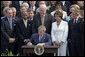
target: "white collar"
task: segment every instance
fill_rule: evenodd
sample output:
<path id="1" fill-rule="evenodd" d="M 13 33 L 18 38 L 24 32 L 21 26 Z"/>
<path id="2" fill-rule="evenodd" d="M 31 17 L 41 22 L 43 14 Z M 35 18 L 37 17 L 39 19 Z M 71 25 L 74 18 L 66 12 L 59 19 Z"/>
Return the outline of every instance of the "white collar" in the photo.
<path id="1" fill-rule="evenodd" d="M 65 1 L 62 2 L 63 6 L 65 5 Z"/>
<path id="2" fill-rule="evenodd" d="M 26 20 L 23 19 L 24 24 Z"/>

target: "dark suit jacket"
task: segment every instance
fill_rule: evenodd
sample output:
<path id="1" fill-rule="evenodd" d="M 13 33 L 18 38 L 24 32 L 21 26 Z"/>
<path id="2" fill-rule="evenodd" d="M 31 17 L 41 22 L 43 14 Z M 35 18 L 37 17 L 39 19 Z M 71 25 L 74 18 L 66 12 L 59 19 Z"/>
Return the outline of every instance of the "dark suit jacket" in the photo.
<path id="1" fill-rule="evenodd" d="M 6 16 L 5 18 L 1 20 L 1 52 L 7 54 L 7 53 L 6 49 L 8 49 L 12 51 L 13 53 L 13 47 L 14 43 L 9 43 L 9 38 L 15 38 L 15 40 L 16 40 L 14 32 L 15 22 L 16 21 L 12 19 L 13 23 L 12 21 L 12 28 L 11 30 L 9 22 Z"/>
<path id="2" fill-rule="evenodd" d="M 46 12 L 50 14 L 52 12 L 57 8 L 55 6 L 51 6 L 51 8 Z"/>
<path id="3" fill-rule="evenodd" d="M 17 11 L 16 14 L 17 17 L 19 18 L 23 17 L 21 15 L 21 12 L 19 11 Z"/>
<path id="4" fill-rule="evenodd" d="M 37 7 L 35 5 L 35 9 L 34 14 L 36 14 Z M 31 10 L 31 5 L 29 7 Z"/>
<path id="5" fill-rule="evenodd" d="M 51 45 L 52 44 L 51 40 L 51 36 L 50 35 L 46 33 L 44 34 L 41 42 L 39 42 L 39 34 L 37 33 L 33 34 L 31 37 L 31 41 L 33 45 L 37 45 L 39 43 L 45 43 L 45 45 Z"/>
<path id="6" fill-rule="evenodd" d="M 83 19 L 85 18 L 82 18 L 81 25 L 80 23 L 81 35 L 81 41 L 80 39 L 81 45 L 81 55 L 84 56 L 84 20 Z"/>
<path id="7" fill-rule="evenodd" d="M 10 37 L 14 37 L 15 36 L 14 32 L 15 22 L 17 21 L 13 20 L 12 19 L 13 23 L 12 21 L 12 27 L 13 29 L 10 28 L 10 25 L 8 20 L 6 16 L 3 20 L 2 18 L 1 24 L 2 30 L 1 28 L 2 32 L 2 36 L 5 37 L 3 38 L 8 40 Z"/>
<path id="8" fill-rule="evenodd" d="M 68 39 L 72 42 L 67 42 L 70 44 L 68 44 L 70 49 L 71 55 L 74 56 L 80 56 L 81 54 L 80 50 L 81 52 L 81 40 L 80 42 L 81 38 L 81 32 L 80 28 L 81 18 L 79 18 L 77 23 L 72 23 L 75 21 L 73 19 L 69 21 L 69 28 Z M 76 53 L 76 51 L 77 51 L 77 52 Z"/>
<path id="9" fill-rule="evenodd" d="M 62 9 L 67 12 L 68 16 L 70 11 L 69 10 L 69 9 L 71 5 L 72 4 L 68 1 L 66 1 L 64 5 L 63 7 L 62 5 Z"/>
<path id="10" fill-rule="evenodd" d="M 73 43 L 78 44 L 80 39 L 80 35 L 81 33 L 80 28 L 81 18 L 79 18 L 77 23 L 76 24 L 72 23 L 75 21 L 73 19 L 69 21 L 69 33 L 68 38 L 71 39 L 72 43 Z M 78 41 L 75 41 L 76 40 Z M 75 42 L 76 42 L 77 43 L 75 43 Z"/>
<path id="11" fill-rule="evenodd" d="M 16 33 L 16 37 L 17 36 L 19 40 L 24 41 L 24 39 L 30 39 L 31 33 L 31 24 L 29 24 L 29 21 L 26 29 L 23 21 L 23 19 L 22 19 L 18 21 L 17 21 L 15 29 Z"/>
<path id="12" fill-rule="evenodd" d="M 44 25 L 46 28 L 46 33 L 50 34 L 51 32 L 51 27 L 52 23 L 54 20 L 54 19 L 50 14 L 46 14 L 45 17 L 44 21 Z M 41 20 L 40 14 L 37 14 L 34 16 L 32 28 L 33 33 L 37 33 L 39 31 L 37 30 L 40 25 L 42 25 Z"/>

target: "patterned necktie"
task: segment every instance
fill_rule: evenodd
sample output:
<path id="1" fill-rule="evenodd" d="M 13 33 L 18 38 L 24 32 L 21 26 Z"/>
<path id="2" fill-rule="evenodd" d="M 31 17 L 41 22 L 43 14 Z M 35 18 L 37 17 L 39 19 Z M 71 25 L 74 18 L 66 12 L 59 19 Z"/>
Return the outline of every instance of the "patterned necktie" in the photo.
<path id="1" fill-rule="evenodd" d="M 27 20 L 25 20 L 25 28 L 27 28 Z"/>
<path id="2" fill-rule="evenodd" d="M 44 25 L 44 17 L 42 17 L 42 25 Z"/>

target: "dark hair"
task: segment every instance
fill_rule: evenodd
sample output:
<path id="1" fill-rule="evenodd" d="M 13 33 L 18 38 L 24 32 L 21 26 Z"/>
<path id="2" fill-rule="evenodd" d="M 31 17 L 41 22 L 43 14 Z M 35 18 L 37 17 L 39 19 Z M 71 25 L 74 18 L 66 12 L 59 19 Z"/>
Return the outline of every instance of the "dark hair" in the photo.
<path id="1" fill-rule="evenodd" d="M 31 12 L 31 10 L 34 14 L 34 11 L 30 9 L 28 9 L 27 12 Z"/>
<path id="2" fill-rule="evenodd" d="M 58 2 L 54 5 L 56 6 L 60 5 L 63 6 L 63 5 L 61 1 Z"/>
<path id="3" fill-rule="evenodd" d="M 57 10 L 54 14 L 54 18 L 56 14 L 57 15 L 62 19 L 63 15 L 63 13 L 61 11 Z"/>

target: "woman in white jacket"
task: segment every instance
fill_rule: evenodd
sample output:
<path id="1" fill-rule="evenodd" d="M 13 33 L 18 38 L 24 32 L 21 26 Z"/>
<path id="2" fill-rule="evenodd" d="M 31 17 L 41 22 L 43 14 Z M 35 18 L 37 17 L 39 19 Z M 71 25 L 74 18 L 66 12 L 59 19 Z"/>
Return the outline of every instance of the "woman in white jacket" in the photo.
<path id="1" fill-rule="evenodd" d="M 67 43 L 68 29 L 68 23 L 67 22 L 62 20 L 62 16 L 63 16 L 62 12 L 58 11 L 56 11 L 54 15 L 54 16 L 56 20 L 56 22 L 53 22 L 52 25 L 51 35 L 52 37 L 52 41 L 54 44 L 55 45 L 59 46 L 58 47 L 58 56 L 66 56 L 66 51 Z"/>

